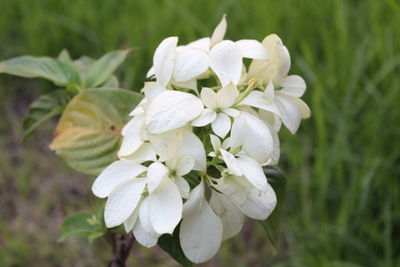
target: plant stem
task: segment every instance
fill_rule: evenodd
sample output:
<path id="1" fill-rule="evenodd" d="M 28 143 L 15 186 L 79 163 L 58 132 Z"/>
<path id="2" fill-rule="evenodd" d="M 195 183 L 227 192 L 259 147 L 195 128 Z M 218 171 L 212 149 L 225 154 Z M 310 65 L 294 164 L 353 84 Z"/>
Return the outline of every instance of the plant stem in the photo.
<path id="1" fill-rule="evenodd" d="M 232 106 L 236 106 L 238 104 L 243 100 L 252 92 L 255 87 L 256 89 L 257 84 L 257 80 L 255 79 L 251 79 L 248 84 L 248 86 L 245 90 L 241 96 L 239 96 L 233 104 Z"/>
<path id="2" fill-rule="evenodd" d="M 124 234 L 119 236 L 120 237 L 116 241 L 115 251 L 114 249 L 112 258 L 110 259 L 107 266 L 110 267 L 125 267 L 126 265 L 126 261 L 129 255 L 132 246 L 134 241 L 134 237 L 132 233 L 130 233 L 126 239 Z M 115 239 L 115 234 L 114 237 Z"/>

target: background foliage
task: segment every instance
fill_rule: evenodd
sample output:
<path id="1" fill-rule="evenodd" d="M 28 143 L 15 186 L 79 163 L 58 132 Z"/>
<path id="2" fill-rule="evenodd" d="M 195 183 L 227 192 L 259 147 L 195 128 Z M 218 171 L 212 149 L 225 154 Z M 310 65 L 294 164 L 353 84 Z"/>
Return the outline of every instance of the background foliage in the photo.
<path id="1" fill-rule="evenodd" d="M 400 266 L 400 164 L 400 107 L 400 3 L 395 0 L 348 0 L 251 1 L 239 0 L 179 1 L 133 0 L 57 0 L 1 0 L 0 5 L 0 60 L 23 54 L 56 56 L 63 48 L 67 48 L 75 59 L 83 54 L 97 58 L 109 50 L 134 48 L 117 75 L 121 78 L 122 86 L 136 91 L 141 88 L 145 73 L 151 64 L 152 53 L 159 42 L 167 36 L 178 35 L 182 44 L 209 35 L 224 13 L 228 14 L 228 39 L 255 38 L 261 40 L 269 33 L 275 32 L 283 39 L 292 55 L 292 72 L 302 75 L 309 85 L 305 98 L 314 115 L 303 123 L 297 135 L 292 137 L 287 130 L 281 131 L 282 154 L 280 166 L 287 174 L 287 189 L 283 215 L 282 235 L 276 251 L 272 250 L 260 224 L 248 222 L 242 234 L 225 243 L 218 256 L 206 266 L 329 266 Z M 94 242 L 91 247 L 83 240 L 69 240 L 62 244 L 56 242 L 62 220 L 70 212 L 95 210 L 102 203 L 90 193 L 91 180 L 72 171 L 58 160 L 48 149 L 55 122 L 49 122 L 22 146 L 21 142 L 23 135 L 21 121 L 31 101 L 42 93 L 52 92 L 56 88 L 49 82 L 18 78 L 2 75 L 0 79 L 0 245 L 0 266 L 97 266 L 109 258 L 105 242 Z M 176 265 L 162 250 L 147 250 L 135 245 L 129 263 L 151 264 L 155 266 Z"/>

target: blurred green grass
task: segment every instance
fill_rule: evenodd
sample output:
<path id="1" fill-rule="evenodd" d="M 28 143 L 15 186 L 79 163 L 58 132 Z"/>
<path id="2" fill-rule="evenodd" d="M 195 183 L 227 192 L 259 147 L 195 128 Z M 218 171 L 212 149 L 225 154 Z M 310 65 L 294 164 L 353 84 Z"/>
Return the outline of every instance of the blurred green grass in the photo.
<path id="1" fill-rule="evenodd" d="M 67 48 L 75 58 L 83 54 L 97 58 L 106 51 L 133 46 L 133 51 L 119 72 L 124 87 L 136 90 L 141 88 L 145 72 L 151 64 L 152 53 L 159 42 L 167 36 L 178 35 L 182 43 L 209 35 L 224 13 L 228 14 L 228 39 L 250 38 L 263 39 L 267 34 L 275 32 L 283 39 L 292 56 L 292 72 L 302 75 L 309 85 L 305 98 L 314 115 L 308 120 L 304 121 L 297 135 L 292 137 L 286 130 L 280 133 L 282 148 L 280 167 L 285 170 L 288 178 L 288 187 L 282 227 L 283 235 L 276 254 L 272 251 L 260 226 L 249 222 L 241 235 L 225 243 L 218 255 L 208 266 L 400 266 L 400 78 L 400 4 L 397 0 L 319 1 L 315 0 L 279 1 L 211 0 L 207 1 L 105 0 L 101 1 L 87 0 L 1 0 L 0 5 L 0 60 L 23 54 L 56 56 L 63 48 Z M 55 122 L 49 124 L 23 146 L 20 142 L 22 136 L 19 122 L 34 97 L 53 88 L 49 83 L 4 76 L 0 77 L 0 197 L 0 266 L 99 266 L 109 257 L 107 246 L 99 241 L 92 249 L 83 241 L 71 240 L 62 245 L 56 243 L 58 228 L 65 214 L 82 210 L 89 210 L 100 203 L 90 193 L 90 180 L 64 167 L 47 148 Z M 161 251 L 143 249 L 135 245 L 130 261 L 132 265 L 170 266 L 175 264 Z"/>

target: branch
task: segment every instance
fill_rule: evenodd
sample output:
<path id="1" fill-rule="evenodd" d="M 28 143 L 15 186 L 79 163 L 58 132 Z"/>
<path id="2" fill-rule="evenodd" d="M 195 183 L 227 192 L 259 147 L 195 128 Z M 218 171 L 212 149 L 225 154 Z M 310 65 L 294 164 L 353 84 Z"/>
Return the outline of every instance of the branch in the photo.
<path id="1" fill-rule="evenodd" d="M 129 255 L 132 246 L 134 241 L 134 237 L 132 233 L 130 233 L 126 239 L 124 234 L 119 235 L 119 239 L 116 240 L 116 235 L 112 233 L 112 240 L 115 240 L 115 243 L 111 246 L 113 246 L 113 254 L 114 254 L 110 260 L 109 261 L 107 266 L 110 267 L 125 267 L 126 265 L 126 261 Z"/>

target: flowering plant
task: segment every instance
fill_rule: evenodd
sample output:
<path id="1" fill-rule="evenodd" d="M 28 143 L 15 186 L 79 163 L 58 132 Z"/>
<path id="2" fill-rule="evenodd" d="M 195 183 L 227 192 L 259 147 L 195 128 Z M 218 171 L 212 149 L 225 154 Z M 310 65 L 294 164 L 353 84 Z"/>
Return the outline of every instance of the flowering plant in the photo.
<path id="1" fill-rule="evenodd" d="M 28 134 L 50 115 L 62 114 L 51 148 L 73 168 L 89 175 L 97 175 L 91 190 L 97 197 L 107 198 L 104 209 L 99 215 L 79 214 L 66 220 L 63 226 L 63 238 L 75 235 L 68 231 L 83 219 L 87 224 L 87 231 L 82 235 L 92 240 L 109 232 L 108 228 L 117 229 L 122 224 L 126 233 L 132 232 L 136 240 L 146 248 L 158 244 L 182 264 L 206 262 L 218 252 L 221 242 L 236 235 L 241 231 L 245 217 L 266 222 L 265 228 L 272 228 L 267 219 L 282 200 L 272 178 L 281 176 L 274 167 L 279 162 L 280 148 L 278 134 L 282 123 L 294 135 L 302 120 L 310 116 L 310 110 L 300 98 L 305 93 L 306 85 L 300 76 L 288 74 L 290 67 L 290 55 L 280 39 L 276 34 L 268 35 L 262 42 L 246 39 L 237 41 L 223 40 L 227 26 L 225 15 L 210 37 L 203 38 L 185 45 L 178 45 L 178 37 L 170 37 L 163 40 L 154 52 L 153 63 L 142 91 L 144 96 L 118 88 L 118 80 L 111 74 L 126 56 L 127 51 L 118 51 L 107 54 L 97 61 L 85 58 L 73 61 L 65 51 L 58 59 L 22 57 L 0 63 L 0 71 L 21 76 L 46 78 L 67 88 L 40 99 L 33 104 L 27 122 Z"/>

